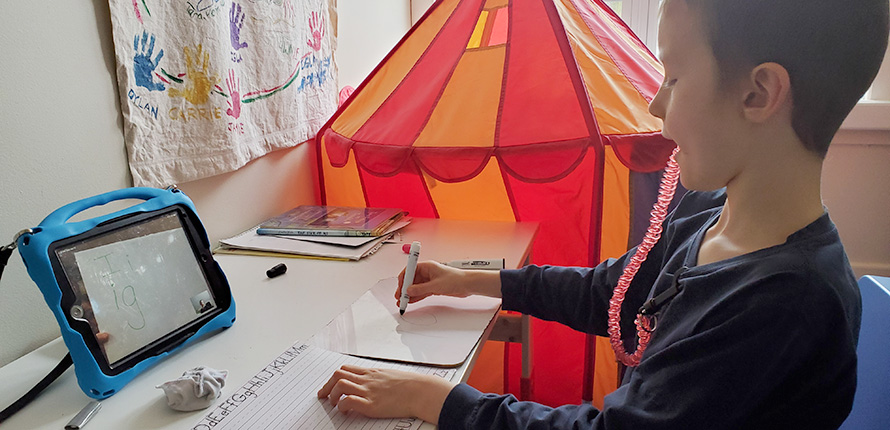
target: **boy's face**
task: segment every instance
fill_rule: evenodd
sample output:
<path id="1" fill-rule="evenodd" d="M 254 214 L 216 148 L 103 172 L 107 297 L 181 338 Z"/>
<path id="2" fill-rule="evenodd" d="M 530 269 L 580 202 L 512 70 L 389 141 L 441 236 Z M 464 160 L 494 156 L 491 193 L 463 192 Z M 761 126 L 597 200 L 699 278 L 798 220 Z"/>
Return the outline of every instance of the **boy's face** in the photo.
<path id="1" fill-rule="evenodd" d="M 744 146 L 737 136 L 743 136 L 740 97 L 734 97 L 740 92 L 721 88 L 718 67 L 709 44 L 699 10 L 688 7 L 684 0 L 669 0 L 664 3 L 659 24 L 659 47 L 665 70 L 665 81 L 648 108 L 650 112 L 663 120 L 663 136 L 675 141 L 680 149 L 676 157 L 681 170 L 681 181 L 686 188 L 696 190 L 713 190 L 726 186 L 739 171 L 744 158 Z"/>

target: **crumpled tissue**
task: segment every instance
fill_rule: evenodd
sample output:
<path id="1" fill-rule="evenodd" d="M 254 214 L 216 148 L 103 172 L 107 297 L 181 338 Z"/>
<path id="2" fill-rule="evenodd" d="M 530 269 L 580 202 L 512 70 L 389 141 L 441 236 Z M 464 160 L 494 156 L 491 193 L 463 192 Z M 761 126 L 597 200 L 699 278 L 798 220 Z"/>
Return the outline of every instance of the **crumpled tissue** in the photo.
<path id="1" fill-rule="evenodd" d="M 221 390 L 225 384 L 228 371 L 224 370 L 218 370 L 208 367 L 201 366 L 186 371 L 180 378 L 166 382 L 155 387 L 162 389 L 166 396 L 168 405 L 175 410 L 184 411 L 193 411 L 206 408 L 214 402 L 221 394 Z"/>

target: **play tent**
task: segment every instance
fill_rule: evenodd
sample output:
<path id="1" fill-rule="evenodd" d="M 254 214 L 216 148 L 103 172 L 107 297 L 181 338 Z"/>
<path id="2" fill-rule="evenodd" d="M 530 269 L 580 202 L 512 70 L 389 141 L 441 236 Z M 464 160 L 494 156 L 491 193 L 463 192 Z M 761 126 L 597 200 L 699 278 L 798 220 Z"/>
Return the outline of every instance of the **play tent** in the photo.
<path id="1" fill-rule="evenodd" d="M 647 106 L 660 85 L 663 70 L 652 54 L 602 0 L 442 0 L 436 2 L 365 80 L 319 132 L 316 138 L 321 202 L 333 205 L 401 207 L 417 217 L 541 222 L 531 261 L 536 264 L 593 266 L 603 258 L 622 255 L 643 233 L 662 169 L 674 145 L 660 135 L 661 122 L 648 113 Z M 536 321 L 533 328 L 535 362 L 534 373 L 547 384 L 533 382 L 534 400 L 549 404 L 577 403 L 583 395 L 589 400 L 591 384 L 581 382 L 584 363 L 593 363 L 593 343 L 584 353 L 585 335 L 553 323 Z M 617 384 L 616 363 L 604 338 L 596 349 L 595 405 Z"/>

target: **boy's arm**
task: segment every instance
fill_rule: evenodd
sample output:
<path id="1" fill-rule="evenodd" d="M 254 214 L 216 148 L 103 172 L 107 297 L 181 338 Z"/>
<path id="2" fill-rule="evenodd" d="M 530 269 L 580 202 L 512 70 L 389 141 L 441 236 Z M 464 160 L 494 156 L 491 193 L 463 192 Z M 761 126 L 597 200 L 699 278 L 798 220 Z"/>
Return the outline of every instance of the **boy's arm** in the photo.
<path id="1" fill-rule="evenodd" d="M 516 270 L 502 270 L 500 278 L 504 309 L 518 311 L 541 319 L 560 322 L 577 330 L 607 337 L 607 312 L 613 291 L 627 263 L 637 250 L 634 248 L 617 259 L 608 259 L 593 268 L 545 266 L 529 266 Z M 627 292 L 621 311 L 621 331 L 628 337 L 637 331 L 633 323 L 638 309 L 642 305 L 671 254 L 673 237 L 678 236 L 680 240 L 698 230 L 698 224 L 687 220 L 692 217 L 703 216 L 702 212 L 722 205 L 726 199 L 723 190 L 711 192 L 691 192 L 685 194 L 672 212 L 662 223 L 662 237 L 651 250 L 635 276 Z"/>
<path id="2" fill-rule="evenodd" d="M 855 355 L 853 343 L 847 334 L 843 313 L 829 296 L 810 299 L 799 305 L 808 285 L 799 285 L 788 294 L 789 282 L 778 279 L 750 290 L 773 292 L 755 303 L 750 300 L 734 300 L 731 306 L 715 310 L 713 318 L 704 318 L 690 336 L 672 344 L 643 359 L 626 384 L 607 397 L 602 411 L 588 405 L 570 405 L 553 408 L 531 402 L 522 402 L 509 395 L 483 394 L 464 384 L 456 386 L 446 399 L 439 417 L 439 429 L 517 429 L 550 428 L 595 429 L 628 428 L 648 429 L 655 428 L 686 429 L 711 428 L 837 428 L 849 410 L 855 385 Z"/>
<path id="3" fill-rule="evenodd" d="M 504 309 L 522 312 L 540 319 L 559 322 L 576 330 L 607 337 L 607 313 L 614 288 L 635 248 L 618 259 L 608 259 L 593 268 L 549 266 L 528 266 L 515 270 L 502 270 L 500 277 Z M 650 256 L 640 269 L 626 295 L 621 314 L 622 332 L 634 333 L 633 322 L 637 310 L 646 298 L 660 270 L 660 244 L 650 252 Z"/>

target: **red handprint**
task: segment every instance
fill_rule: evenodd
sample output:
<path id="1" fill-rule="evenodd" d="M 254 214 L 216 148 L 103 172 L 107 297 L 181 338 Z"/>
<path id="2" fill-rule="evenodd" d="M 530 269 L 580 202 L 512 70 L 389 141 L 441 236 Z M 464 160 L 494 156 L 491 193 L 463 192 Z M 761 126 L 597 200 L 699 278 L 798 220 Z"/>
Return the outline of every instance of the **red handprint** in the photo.
<path id="1" fill-rule="evenodd" d="M 229 90 L 229 98 L 227 101 L 230 107 L 226 111 L 227 114 L 235 119 L 239 119 L 241 111 L 240 88 L 240 80 L 236 78 L 234 70 L 229 70 L 229 76 L 225 79 Z"/>
<path id="2" fill-rule="evenodd" d="M 309 22 L 309 27 L 311 34 L 311 38 L 307 43 L 313 50 L 318 51 L 321 49 L 322 39 L 325 33 L 324 17 L 317 12 L 312 12 Z"/>

